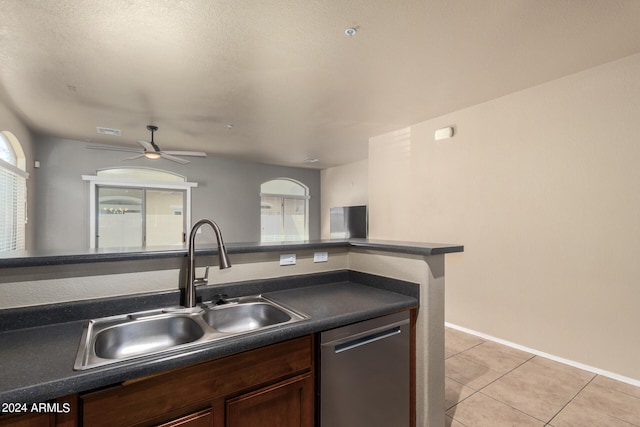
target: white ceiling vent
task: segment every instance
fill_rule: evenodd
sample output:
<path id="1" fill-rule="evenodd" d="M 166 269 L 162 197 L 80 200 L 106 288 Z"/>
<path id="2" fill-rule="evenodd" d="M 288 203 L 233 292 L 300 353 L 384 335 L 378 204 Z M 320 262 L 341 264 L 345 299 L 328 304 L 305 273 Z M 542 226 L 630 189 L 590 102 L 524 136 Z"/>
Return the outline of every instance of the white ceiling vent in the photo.
<path id="1" fill-rule="evenodd" d="M 121 130 L 117 129 L 101 127 L 96 127 L 97 133 L 100 134 L 116 136 L 121 136 Z"/>

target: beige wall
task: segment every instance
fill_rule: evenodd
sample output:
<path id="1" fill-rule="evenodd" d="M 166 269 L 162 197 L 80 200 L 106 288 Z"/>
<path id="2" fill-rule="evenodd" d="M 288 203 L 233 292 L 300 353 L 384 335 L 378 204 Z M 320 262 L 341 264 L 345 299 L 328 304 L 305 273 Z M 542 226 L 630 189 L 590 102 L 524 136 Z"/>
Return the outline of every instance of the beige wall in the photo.
<path id="1" fill-rule="evenodd" d="M 183 256 L 174 258 L 61 265 L 33 267 L 0 268 L 0 288 L 2 292 L 0 300 L 0 310 L 14 308 L 144 293 L 177 290 L 184 280 L 186 260 Z M 211 265 L 209 284 L 222 284 L 348 269 L 348 248 L 334 248 L 322 250 L 328 252 L 328 262 L 313 263 L 314 250 L 296 250 L 297 260 L 295 265 L 279 266 L 279 252 L 264 252 L 228 255 L 234 268 L 219 270 L 217 256 L 197 256 L 198 267 L 197 276 L 205 274 L 202 266 Z"/>
<path id="2" fill-rule="evenodd" d="M 330 238 L 330 228 L 329 213 L 331 207 L 366 205 L 368 204 L 368 161 L 364 160 L 342 166 L 325 169 L 321 171 L 321 238 L 326 239 Z"/>
<path id="3" fill-rule="evenodd" d="M 446 320 L 466 328 L 636 380 L 640 380 L 640 266 L 638 246 L 640 238 L 640 54 L 371 139 L 369 151 L 370 236 L 374 238 L 456 243 L 465 245 L 465 253 L 446 256 Z M 434 142 L 434 130 L 451 124 L 457 130 L 453 139 Z"/>

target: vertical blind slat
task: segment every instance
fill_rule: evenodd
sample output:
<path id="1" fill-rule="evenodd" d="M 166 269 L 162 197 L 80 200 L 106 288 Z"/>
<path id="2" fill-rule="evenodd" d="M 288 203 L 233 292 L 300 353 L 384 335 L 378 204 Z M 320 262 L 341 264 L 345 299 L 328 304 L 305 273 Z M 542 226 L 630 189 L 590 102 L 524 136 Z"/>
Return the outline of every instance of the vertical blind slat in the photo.
<path id="1" fill-rule="evenodd" d="M 22 174 L 18 174 L 0 164 L 0 252 L 25 250 L 26 195 L 26 179 Z"/>

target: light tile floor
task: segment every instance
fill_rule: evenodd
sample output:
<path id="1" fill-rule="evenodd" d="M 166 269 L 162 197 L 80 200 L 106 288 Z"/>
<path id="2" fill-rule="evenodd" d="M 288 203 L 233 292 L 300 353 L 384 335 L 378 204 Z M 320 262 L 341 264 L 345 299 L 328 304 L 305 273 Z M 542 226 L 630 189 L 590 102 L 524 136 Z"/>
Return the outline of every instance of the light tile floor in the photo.
<path id="1" fill-rule="evenodd" d="M 445 328 L 445 397 L 446 427 L 491 427 L 514 426 L 583 427 L 617 427 L 640 426 L 640 388 L 582 370 L 452 329 Z"/>

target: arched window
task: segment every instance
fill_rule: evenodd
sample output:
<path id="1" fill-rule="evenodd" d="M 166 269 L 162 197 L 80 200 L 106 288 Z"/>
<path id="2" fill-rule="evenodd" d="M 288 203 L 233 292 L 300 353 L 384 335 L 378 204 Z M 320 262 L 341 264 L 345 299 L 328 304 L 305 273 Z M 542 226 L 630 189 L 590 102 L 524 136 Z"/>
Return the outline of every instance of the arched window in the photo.
<path id="1" fill-rule="evenodd" d="M 26 182 L 28 175 L 25 171 L 26 161 L 22 147 L 16 137 L 10 132 L 3 130 L 0 134 L 0 252 L 16 251 L 25 250 L 25 232 L 27 219 L 26 212 L 26 197 L 27 193 Z"/>
<path id="2" fill-rule="evenodd" d="M 308 187 L 297 181 L 285 177 L 261 183 L 261 242 L 294 241 L 308 240 Z"/>

